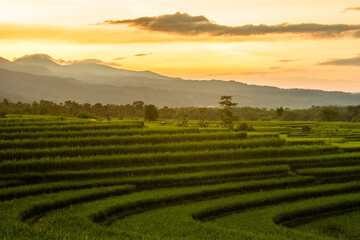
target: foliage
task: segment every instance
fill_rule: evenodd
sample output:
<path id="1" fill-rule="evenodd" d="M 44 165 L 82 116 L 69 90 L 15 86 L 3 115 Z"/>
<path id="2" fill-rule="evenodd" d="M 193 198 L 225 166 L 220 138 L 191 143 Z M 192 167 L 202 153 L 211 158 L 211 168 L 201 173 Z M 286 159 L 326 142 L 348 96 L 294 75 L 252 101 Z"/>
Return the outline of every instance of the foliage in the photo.
<path id="1" fill-rule="evenodd" d="M 78 114 L 77 117 L 77 118 L 90 119 L 96 119 L 97 117 L 85 112 L 82 112 Z"/>
<path id="2" fill-rule="evenodd" d="M 176 126 L 181 127 L 187 127 L 188 125 L 188 112 L 186 111 L 183 111 L 179 112 L 176 116 L 177 121 Z"/>
<path id="3" fill-rule="evenodd" d="M 200 108 L 198 109 L 199 113 L 199 119 L 197 123 L 198 123 L 199 127 L 203 127 L 203 128 L 208 126 L 208 122 L 206 120 L 206 108 Z"/>
<path id="4" fill-rule="evenodd" d="M 143 118 L 144 114 L 144 101 L 136 101 L 131 104 L 118 105 L 112 104 L 104 104 L 98 103 L 92 104 L 88 103 L 80 104 L 73 101 L 66 101 L 62 104 L 44 100 L 38 102 L 28 103 L 19 102 L 14 103 L 5 99 L 0 104 L 0 109 L 4 110 L 8 114 L 30 114 L 37 115 L 41 114 L 54 115 L 60 115 L 76 117 L 81 112 L 85 112 L 101 118 L 109 114 L 111 118 L 119 118 L 119 113 L 123 119 L 134 119 Z M 360 105 L 356 106 L 346 106 L 342 107 L 338 106 L 313 106 L 307 109 L 285 109 L 280 120 L 289 121 L 337 121 L 360 122 Z M 276 109 L 271 109 L 252 107 L 240 107 L 232 106 L 232 114 L 242 121 L 261 121 L 278 120 L 279 116 Z M 199 120 L 199 109 L 204 109 L 197 107 L 184 107 L 180 108 L 164 106 L 158 109 L 160 119 L 176 119 L 179 113 L 186 111 L 188 115 L 188 120 Z M 207 107 L 205 111 L 206 113 L 205 120 L 210 121 L 214 121 L 219 120 L 219 108 L 215 108 Z"/>
<path id="5" fill-rule="evenodd" d="M 222 108 L 220 118 L 224 127 L 231 127 L 232 125 L 233 120 L 235 120 L 235 118 L 233 112 L 233 108 L 238 104 L 232 102 L 232 96 L 221 96 L 220 102 L 219 103 Z"/>
<path id="6" fill-rule="evenodd" d="M 314 137 L 318 137 L 329 138 L 329 139 L 332 143 L 332 138 L 337 134 L 339 133 L 339 125 L 337 124 L 332 124 L 321 122 L 316 122 L 312 128 L 312 136 Z"/>
<path id="7" fill-rule="evenodd" d="M 296 122 L 274 121 L 243 122 L 233 128 L 242 130 L 254 127 L 254 132 L 233 132 L 212 123 L 206 128 L 164 126 L 140 121 L 94 121 L 76 118 L 63 118 L 48 116 L 26 116 L 9 114 L 6 118 L 0 119 L 0 213 L 0 239 L 127 239 L 240 239 L 250 240 L 307 239 L 333 239 L 320 233 L 298 231 L 288 227 L 288 223 L 296 224 L 306 216 L 310 226 L 318 214 L 334 213 L 341 214 L 359 205 L 360 187 L 358 180 L 360 172 L 359 162 L 360 154 L 356 138 L 360 138 L 360 123 L 325 123 L 339 128 L 338 134 L 354 143 L 328 144 L 328 141 L 311 136 L 283 138 L 281 132 L 309 126 L 313 129 L 314 122 Z M 329 231 L 348 231 L 347 226 L 354 225 L 352 221 L 339 224 L 340 228 L 333 225 L 328 227 Z M 199 121 L 198 108 L 184 108 L 173 110 L 180 113 L 187 110 L 188 117 L 195 116 Z M 207 107 L 205 115 L 218 111 Z M 359 239 L 359 235 L 353 234 L 350 239 Z M 95 104 L 97 109 L 102 109 L 105 105 Z M 74 104 L 68 101 L 68 108 Z M 275 109 L 272 114 L 276 117 Z"/>
<path id="8" fill-rule="evenodd" d="M 325 107 L 321 109 L 320 114 L 320 120 L 323 121 L 338 121 L 339 119 L 339 113 L 336 108 L 330 107 Z"/>
<path id="9" fill-rule="evenodd" d="M 0 118 L 6 118 L 6 112 L 4 111 L 0 111 Z"/>
<path id="10" fill-rule="evenodd" d="M 277 108 L 276 111 L 277 116 L 280 118 L 283 116 L 284 111 L 283 107 L 279 107 L 281 108 Z"/>
<path id="11" fill-rule="evenodd" d="M 254 131 L 254 128 L 253 127 L 248 125 L 248 124 L 244 122 L 244 123 L 237 124 L 233 129 L 233 131 L 237 132 L 244 131 Z"/>
<path id="12" fill-rule="evenodd" d="M 146 105 L 144 109 L 144 119 L 147 121 L 154 121 L 158 118 L 159 114 L 157 109 L 154 105 L 150 104 L 151 105 Z"/>

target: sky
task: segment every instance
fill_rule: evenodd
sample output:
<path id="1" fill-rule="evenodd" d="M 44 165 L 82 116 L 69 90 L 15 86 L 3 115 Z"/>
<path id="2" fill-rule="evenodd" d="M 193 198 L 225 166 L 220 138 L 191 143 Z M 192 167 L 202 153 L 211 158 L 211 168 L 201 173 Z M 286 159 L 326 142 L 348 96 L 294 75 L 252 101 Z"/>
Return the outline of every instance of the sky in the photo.
<path id="1" fill-rule="evenodd" d="M 138 71 L 148 70 L 171 77 L 208 80 L 212 79 L 233 80 L 252 84 L 274 86 L 285 88 L 296 88 L 319 89 L 333 91 L 360 92 L 360 4 L 358 0 L 237 0 L 171 0 L 0 0 L 0 56 L 10 60 L 26 55 L 41 53 L 47 54 L 65 64 L 69 61 L 88 59 L 97 59 L 119 68 Z"/>

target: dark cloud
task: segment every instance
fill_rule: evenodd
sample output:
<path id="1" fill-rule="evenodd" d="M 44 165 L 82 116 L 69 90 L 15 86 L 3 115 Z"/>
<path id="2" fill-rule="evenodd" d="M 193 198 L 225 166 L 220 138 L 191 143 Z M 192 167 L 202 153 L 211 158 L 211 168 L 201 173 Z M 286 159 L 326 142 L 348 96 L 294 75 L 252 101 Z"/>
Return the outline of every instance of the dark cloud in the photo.
<path id="1" fill-rule="evenodd" d="M 360 7 L 351 7 L 344 9 L 343 12 L 352 11 L 360 11 Z"/>
<path id="2" fill-rule="evenodd" d="M 336 59 L 330 60 L 326 62 L 320 63 L 320 65 L 332 65 L 349 66 L 360 66 L 360 57 L 354 57 L 354 58 Z"/>
<path id="3" fill-rule="evenodd" d="M 133 55 L 139 57 L 142 56 L 147 56 L 153 54 L 151 53 L 142 53 L 138 54 Z"/>
<path id="4" fill-rule="evenodd" d="M 303 59 L 281 59 L 277 61 L 280 62 L 285 63 L 292 62 L 303 61 Z"/>
<path id="5" fill-rule="evenodd" d="M 253 35 L 276 34 L 285 34 L 289 33 L 298 34 L 310 34 L 316 37 L 336 37 L 341 36 L 346 32 L 354 30 L 360 30 L 360 25 L 336 24 L 320 24 L 310 23 L 294 24 L 284 23 L 276 25 L 267 25 L 263 24 L 259 25 L 254 25 L 230 26 L 216 24 L 203 16 L 192 16 L 186 13 L 177 12 L 177 13 L 170 15 L 162 15 L 155 17 L 143 17 L 135 19 L 119 20 L 108 20 L 98 24 L 107 24 L 114 25 L 123 24 L 149 31 L 154 31 L 193 36 L 204 34 L 215 36 L 246 36 Z"/>

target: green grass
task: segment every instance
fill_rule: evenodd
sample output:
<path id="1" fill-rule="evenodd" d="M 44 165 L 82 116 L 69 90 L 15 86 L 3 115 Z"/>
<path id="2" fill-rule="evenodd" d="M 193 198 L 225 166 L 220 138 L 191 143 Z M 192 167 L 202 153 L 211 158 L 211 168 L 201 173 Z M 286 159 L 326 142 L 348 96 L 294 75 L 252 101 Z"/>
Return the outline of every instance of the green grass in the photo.
<path id="1" fill-rule="evenodd" d="M 329 176 L 348 175 L 353 175 L 355 174 L 360 175 L 360 166 L 351 166 L 349 167 L 339 167 L 329 168 L 323 167 L 325 168 L 320 168 L 302 169 L 297 171 L 298 174 L 303 175 L 324 176 Z"/>
<path id="2" fill-rule="evenodd" d="M 10 133 L 19 132 L 19 133 L 24 132 L 34 132 L 55 131 L 53 130 L 59 131 L 63 131 L 86 130 L 91 130 L 102 129 L 100 130 L 109 129 L 123 129 L 138 128 L 142 128 L 143 126 L 143 122 L 137 122 L 131 123 L 127 122 L 123 123 L 119 122 L 117 123 L 101 122 L 97 122 L 99 123 L 83 124 L 84 123 L 78 124 L 69 124 L 61 126 L 54 125 L 42 126 L 13 127 L 0 127 L 0 132 Z"/>
<path id="3" fill-rule="evenodd" d="M 316 215 L 312 218 L 310 222 L 301 221 L 297 223 L 303 223 L 296 226 L 296 230 L 299 230 L 305 232 L 310 232 L 315 235 L 324 235 L 335 238 L 347 240 L 358 239 L 360 238 L 360 229 L 357 224 L 360 220 L 360 209 L 349 209 L 349 211 L 345 211 L 340 213 L 337 211 L 331 211 L 324 214 Z"/>
<path id="4" fill-rule="evenodd" d="M 127 146 L 123 146 L 126 144 L 113 145 L 98 145 L 94 146 L 91 144 L 84 146 L 77 146 L 73 147 L 63 146 L 51 148 L 18 149 L 8 149 L 0 152 L 0 159 L 19 159 L 17 160 L 34 158 L 53 157 L 61 156 L 62 157 L 83 156 L 102 155 L 125 154 L 134 154 L 149 153 L 166 152 L 189 151 L 195 151 L 215 149 L 230 149 L 247 148 L 283 146 L 286 142 L 282 139 L 254 139 L 244 140 L 236 138 L 232 140 L 222 140 L 218 139 L 214 140 L 205 140 L 201 141 L 193 139 L 192 141 L 186 141 L 179 143 L 174 142 L 154 144 L 152 143 L 138 144 L 134 144 Z M 113 144 L 112 138 L 106 143 Z M 94 139 L 95 144 L 98 140 Z"/>
<path id="5" fill-rule="evenodd" d="M 330 146 L 286 146 L 284 147 L 261 147 L 253 149 L 239 149 L 217 150 L 197 151 L 165 153 L 149 153 L 145 154 L 97 156 L 81 157 L 71 157 L 45 158 L 22 161 L 4 161 L 0 163 L 0 171 L 7 173 L 12 173 L 28 171 L 48 171 L 72 169 L 80 169 L 103 168 L 126 166 L 142 166 L 171 164 L 182 163 L 213 162 L 235 160 L 243 160 L 261 158 L 288 157 L 310 155 L 317 155 L 334 153 L 338 153 L 338 148 Z"/>
<path id="6" fill-rule="evenodd" d="M 251 132 L 234 132 L 220 126 L 219 122 L 211 122 L 207 128 L 198 128 L 195 121 L 190 121 L 190 127 L 176 127 L 174 121 L 169 121 L 165 127 L 159 121 L 150 123 L 139 121 L 105 121 L 49 116 L 31 116 L 9 115 L 0 121 L 0 239 L 179 239 L 321 239 L 327 240 L 336 238 L 355 239 L 360 237 L 357 229 L 349 227 L 352 218 L 356 219 L 360 215 L 351 212 L 360 204 L 360 145 L 356 142 L 360 135 L 358 123 L 331 123 L 341 128 L 332 138 L 318 138 L 305 134 L 291 134 L 301 131 L 302 126 L 313 126 L 314 122 L 268 121 L 245 122 L 256 130 Z"/>
<path id="7" fill-rule="evenodd" d="M 97 136 L 95 137 L 108 136 L 124 136 L 141 135 L 164 134 L 199 133 L 201 129 L 195 128 L 157 128 L 153 129 L 121 129 L 99 130 L 90 130 L 82 131 L 84 130 L 70 131 L 46 131 L 38 132 L 4 133 L 0 133 L 0 139 L 6 140 L 25 139 L 32 139 L 47 138 L 45 139 L 54 138 L 63 138 L 86 137 L 92 137 Z"/>
<path id="8" fill-rule="evenodd" d="M 47 200 L 31 205 L 28 209 L 22 212 L 21 217 L 22 222 L 32 222 L 36 221 L 41 215 L 47 212 L 57 209 L 63 208 L 74 204 L 92 201 L 113 196 L 127 194 L 134 191 L 134 187 L 129 185 L 125 186 L 105 187 L 97 188 L 87 189 L 69 193 L 59 194 L 55 199 Z"/>
<path id="9" fill-rule="evenodd" d="M 112 145 L 119 145 L 142 144 L 149 143 L 153 144 L 162 143 L 176 142 L 189 141 L 198 141 L 221 140 L 239 139 L 243 139 L 247 138 L 247 134 L 245 132 L 235 133 L 223 133 L 205 133 L 183 134 L 171 134 L 173 135 L 165 134 L 138 135 L 126 136 L 110 136 L 104 137 L 98 136 L 94 137 L 70 138 L 51 138 L 53 139 L 44 138 L 20 140 L 10 140 L 0 141 L 0 149 L 25 148 L 41 148 L 58 147 L 67 146 L 71 147 L 78 146 L 89 146 Z"/>

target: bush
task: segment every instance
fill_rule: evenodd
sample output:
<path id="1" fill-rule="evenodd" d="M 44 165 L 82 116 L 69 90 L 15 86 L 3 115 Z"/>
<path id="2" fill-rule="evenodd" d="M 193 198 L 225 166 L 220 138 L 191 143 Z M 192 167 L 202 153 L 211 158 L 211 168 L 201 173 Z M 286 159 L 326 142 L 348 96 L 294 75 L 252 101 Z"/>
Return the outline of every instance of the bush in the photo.
<path id="1" fill-rule="evenodd" d="M 64 116 L 60 116 L 55 119 L 62 121 L 66 120 L 66 117 Z"/>
<path id="2" fill-rule="evenodd" d="M 233 129 L 233 131 L 237 132 L 244 131 L 254 131 L 253 127 L 248 125 L 247 123 L 243 123 L 236 125 Z"/>
<path id="3" fill-rule="evenodd" d="M 85 112 L 80 112 L 77 116 L 77 118 L 90 119 L 96 119 L 97 117 Z"/>

